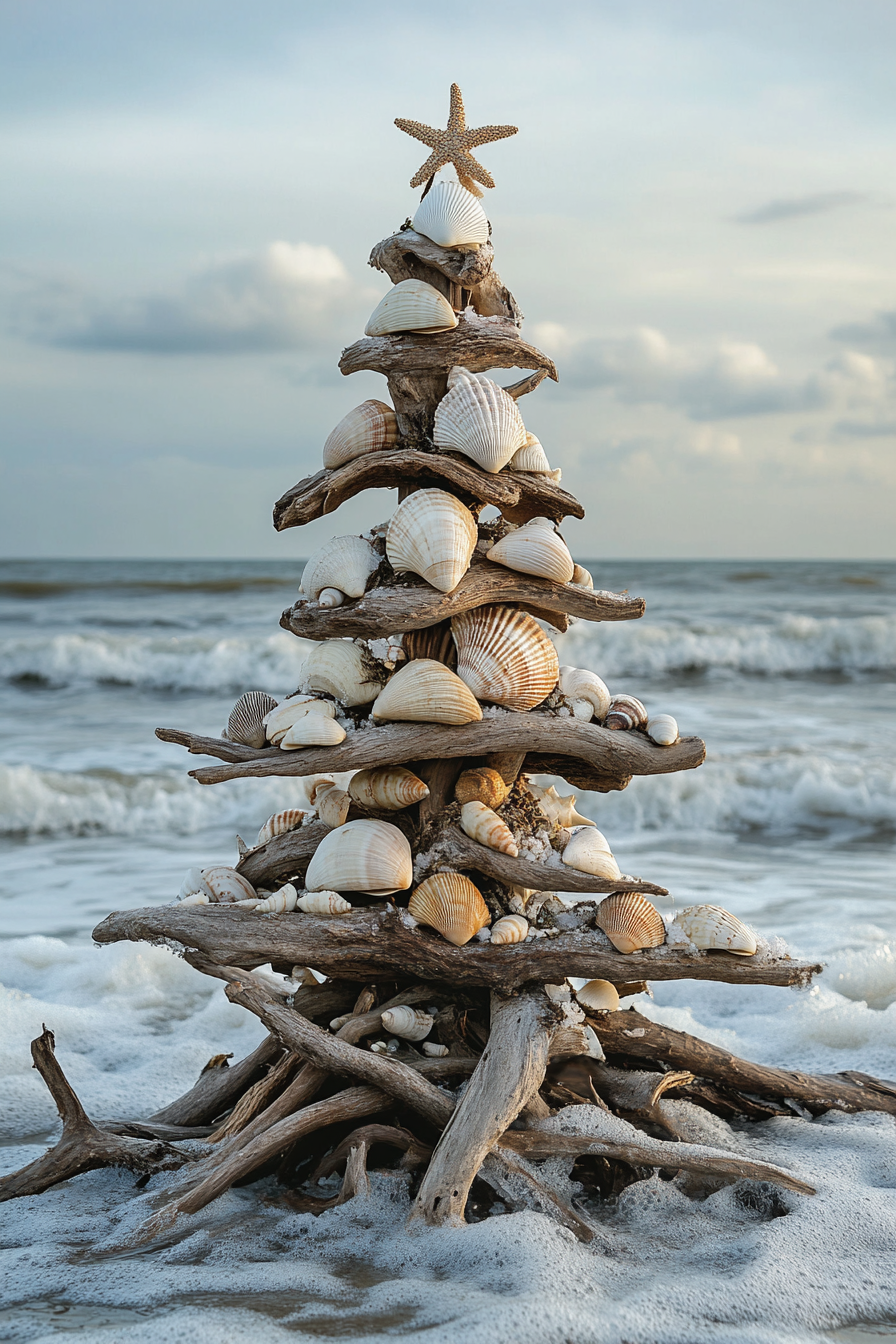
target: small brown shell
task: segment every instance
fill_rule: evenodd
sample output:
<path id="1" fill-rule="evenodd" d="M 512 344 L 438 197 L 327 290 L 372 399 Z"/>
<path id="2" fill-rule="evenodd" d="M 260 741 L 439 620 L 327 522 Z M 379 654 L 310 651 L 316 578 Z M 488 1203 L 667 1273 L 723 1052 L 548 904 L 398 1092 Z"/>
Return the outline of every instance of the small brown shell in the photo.
<path id="1" fill-rule="evenodd" d="M 506 799 L 511 790 L 498 771 L 487 767 L 467 769 L 460 775 L 455 786 L 455 800 L 462 805 L 472 801 L 478 801 L 493 809 L 499 807 Z"/>
<path id="2" fill-rule="evenodd" d="M 494 810 L 476 799 L 462 805 L 461 812 L 461 828 L 467 836 L 486 847 L 514 858 L 518 857 L 519 851 L 510 829 Z"/>
<path id="3" fill-rule="evenodd" d="M 492 926 L 490 943 L 497 944 L 515 943 L 524 941 L 529 931 L 529 925 L 527 920 L 521 916 L 513 914 L 501 918 Z"/>
<path id="4" fill-rule="evenodd" d="M 605 720 L 604 727 L 617 730 L 628 730 L 646 727 L 648 720 L 648 714 L 642 702 L 633 696 L 621 694 L 613 697 Z"/>
<path id="5" fill-rule="evenodd" d="M 478 889 L 466 876 L 453 872 L 440 872 L 427 877 L 414 891 L 409 902 L 408 911 L 421 923 L 434 928 L 456 947 L 463 946 L 491 921 L 489 911 Z"/>
<path id="6" fill-rule="evenodd" d="M 660 914 L 641 892 L 625 892 L 613 894 L 601 902 L 595 914 L 595 922 L 606 934 L 617 951 L 627 954 L 643 949 L 660 946 L 665 942 L 665 926 Z"/>
<path id="7" fill-rule="evenodd" d="M 256 748 L 262 748 L 267 745 L 263 719 L 277 705 L 277 701 L 265 692 L 253 690 L 243 694 L 234 705 L 228 718 L 227 736 L 232 741 Z"/>
<path id="8" fill-rule="evenodd" d="M 427 785 L 408 769 L 402 766 L 391 766 L 378 769 L 360 770 L 349 782 L 348 791 L 354 801 L 373 810 L 398 811 L 420 802 L 429 796 L 430 791 Z"/>

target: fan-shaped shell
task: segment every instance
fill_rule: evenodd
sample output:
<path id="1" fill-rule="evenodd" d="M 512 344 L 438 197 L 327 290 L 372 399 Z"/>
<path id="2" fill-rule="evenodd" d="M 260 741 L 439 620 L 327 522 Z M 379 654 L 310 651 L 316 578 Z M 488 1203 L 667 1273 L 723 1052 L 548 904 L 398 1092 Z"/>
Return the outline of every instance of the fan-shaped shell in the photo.
<path id="1" fill-rule="evenodd" d="M 526 919 L 518 915 L 509 915 L 501 918 L 491 927 L 491 944 L 515 943 L 524 941 L 529 931 L 529 925 Z"/>
<path id="2" fill-rule="evenodd" d="M 581 826 L 572 830 L 570 838 L 561 855 L 562 862 L 573 869 L 611 881 L 621 878 L 621 872 L 603 834 L 595 826 Z"/>
<path id="3" fill-rule="evenodd" d="M 593 577 L 587 569 L 577 563 L 574 567 L 573 577 L 571 581 L 574 585 L 590 590 L 594 590 L 594 584 Z"/>
<path id="4" fill-rule="evenodd" d="M 661 915 L 642 893 L 635 892 L 615 893 L 600 903 L 595 914 L 595 922 L 606 934 L 615 948 L 621 953 L 628 954 L 641 949 L 661 946 L 665 940 L 665 928 Z"/>
<path id="5" fill-rule="evenodd" d="M 256 895 L 255 890 L 246 879 L 233 868 L 221 865 L 202 870 L 202 888 L 208 895 L 211 901 L 218 903 L 230 903 L 245 899 L 254 899 Z"/>
<path id="6" fill-rule="evenodd" d="M 286 751 L 311 746 L 327 746 L 338 745 L 346 738 L 346 730 L 332 718 L 318 713 L 308 713 L 296 721 L 281 738 L 279 743 L 280 749 Z"/>
<path id="7" fill-rule="evenodd" d="M 329 694 L 346 706 L 355 706 L 369 703 L 377 696 L 387 678 L 385 670 L 373 657 L 365 645 L 356 641 L 336 639 L 324 641 L 316 645 L 303 663 L 300 674 L 300 689 Z"/>
<path id="8" fill-rule="evenodd" d="M 614 695 L 609 706 L 604 726 L 611 729 L 620 730 L 627 730 L 645 727 L 648 721 L 648 714 L 642 702 L 633 696 L 627 695 Z"/>
<path id="9" fill-rule="evenodd" d="M 574 717 L 587 721 L 593 717 L 601 721 L 605 719 L 611 703 L 611 697 L 608 689 L 600 677 L 593 671 L 563 665 L 559 670 L 559 690 L 572 704 Z"/>
<path id="10" fill-rule="evenodd" d="M 549 520 L 535 519 L 505 535 L 488 550 L 486 558 L 517 572 L 543 577 L 558 583 L 566 583 L 571 580 L 574 570 L 573 561 L 565 541 L 557 534 Z"/>
<path id="11" fill-rule="evenodd" d="M 315 806 L 320 820 L 331 829 L 341 826 L 346 822 L 351 803 L 351 799 L 348 792 L 337 787 L 335 783 L 325 787 L 321 787 L 316 791 Z"/>
<path id="12" fill-rule="evenodd" d="M 477 198 L 457 183 L 444 181 L 436 184 L 421 201 L 413 218 L 412 228 L 443 247 L 453 248 L 488 242 L 489 222 Z"/>
<path id="13" fill-rule="evenodd" d="M 482 711 L 468 685 L 442 663 L 427 659 L 415 659 L 396 672 L 372 705 L 371 716 L 379 720 L 439 723 L 457 725 L 482 720 Z"/>
<path id="14" fill-rule="evenodd" d="M 372 819 L 351 821 L 327 833 L 313 855 L 306 872 L 305 883 L 309 891 L 358 891 L 384 895 L 407 889 L 413 881 L 413 863 L 410 845 L 401 831 L 389 823 Z"/>
<path id="15" fill-rule="evenodd" d="M 417 490 L 399 504 L 389 523 L 386 535 L 386 556 L 395 571 L 416 573 L 441 592 L 452 592 L 467 571 L 478 539 L 477 526 L 469 509 L 451 494 L 438 489 Z"/>
<path id="16" fill-rule="evenodd" d="M 297 908 L 303 912 L 328 915 L 335 915 L 347 913 L 353 908 L 338 892 L 328 890 L 313 892 L 306 892 L 297 900 Z"/>
<path id="17" fill-rule="evenodd" d="M 495 851 L 517 857 L 519 852 L 510 830 L 502 819 L 490 808 L 478 800 L 473 800 L 461 805 L 461 827 L 468 836 L 483 845 Z"/>
<path id="18" fill-rule="evenodd" d="M 398 283 L 384 297 L 376 307 L 365 328 L 365 335 L 371 337 L 400 332 L 414 332 L 426 334 L 452 329 L 458 325 L 458 318 L 447 299 L 432 286 L 422 280 L 408 279 Z"/>
<path id="19" fill-rule="evenodd" d="M 697 948 L 708 950 L 723 950 L 745 956 L 754 955 L 757 949 L 756 939 L 751 930 L 728 911 L 716 905 L 705 904 L 690 907 L 680 912 L 674 921 Z"/>
<path id="20" fill-rule="evenodd" d="M 306 813 L 298 809 L 286 809 L 271 816 L 259 830 L 256 845 L 261 846 L 266 844 L 276 836 L 296 829 L 302 825 Z"/>
<path id="21" fill-rule="evenodd" d="M 620 1001 L 618 992 L 613 984 L 603 979 L 593 979 L 576 991 L 576 997 L 583 1006 L 594 1011 L 613 1011 L 618 1010 Z"/>
<path id="22" fill-rule="evenodd" d="M 435 873 L 427 878 L 414 890 L 408 905 L 409 912 L 420 922 L 434 928 L 456 947 L 463 946 L 490 922 L 489 911 L 479 891 L 469 879 L 455 872 Z"/>
<path id="23" fill-rule="evenodd" d="M 349 781 L 348 792 L 356 802 L 373 810 L 401 810 L 420 802 L 430 794 L 428 786 L 408 769 L 401 766 L 391 766 L 378 769 L 361 770 Z"/>
<path id="24" fill-rule="evenodd" d="M 426 1056 L 433 1057 L 446 1057 L 449 1053 L 448 1046 L 427 1040 L 422 1043 L 421 1049 Z"/>
<path id="25" fill-rule="evenodd" d="M 663 746 L 672 746 L 679 740 L 679 731 L 677 722 L 674 717 L 668 714 L 660 714 L 650 717 L 647 724 L 647 735 L 657 744 Z"/>
<path id="26" fill-rule="evenodd" d="M 331 702 L 304 695 L 297 695 L 288 698 L 280 703 L 265 716 L 264 725 L 268 741 L 274 745 L 279 745 L 287 732 L 299 721 L 309 715 L 331 719 L 335 717 L 335 705 Z"/>
<path id="27" fill-rule="evenodd" d="M 382 1015 L 382 1024 L 384 1029 L 399 1038 L 414 1042 L 422 1041 L 431 1031 L 435 1020 L 433 1016 L 417 1008 L 402 1005 L 385 1011 Z"/>
<path id="28" fill-rule="evenodd" d="M 289 913 L 296 909 L 298 893 L 292 884 L 287 884 L 266 898 L 258 902 L 254 907 L 253 913 Z"/>
<path id="29" fill-rule="evenodd" d="M 577 813 L 575 805 L 577 801 L 576 795 L 560 796 L 553 785 L 543 788 L 528 780 L 527 786 L 528 790 L 536 800 L 547 818 L 561 827 L 572 828 L 577 826 L 594 827 L 595 823 Z"/>
<path id="30" fill-rule="evenodd" d="M 509 787 L 498 771 L 487 767 L 466 769 L 459 777 L 455 786 L 455 800 L 462 805 L 472 801 L 478 801 L 491 808 L 497 808 L 505 801 L 510 791 Z"/>
<path id="31" fill-rule="evenodd" d="M 526 431 L 516 402 L 503 389 L 489 379 L 478 379 L 459 366 L 452 369 L 453 385 L 435 410 L 433 439 L 437 447 L 465 453 L 487 472 L 496 473 L 502 469 L 525 442 Z"/>
<path id="32" fill-rule="evenodd" d="M 266 693 L 254 690 L 243 694 L 234 705 L 228 718 L 227 733 L 229 740 L 260 749 L 266 745 L 263 721 L 266 714 L 272 709 L 276 707 L 277 701 Z"/>
<path id="33" fill-rule="evenodd" d="M 535 435 L 527 433 L 524 444 L 515 453 L 508 464 L 510 470 L 541 474 L 551 474 L 550 464 L 542 445 Z"/>
<path id="34" fill-rule="evenodd" d="M 496 703 L 514 710 L 527 711 L 546 698 L 557 684 L 559 665 L 555 647 L 532 616 L 505 606 L 485 606 L 454 617 L 451 626 L 458 652 L 457 674 L 478 699 Z"/>
<path id="35" fill-rule="evenodd" d="M 378 400 L 367 400 L 346 414 L 329 435 L 323 447 L 323 466 L 328 469 L 334 469 L 369 452 L 393 448 L 398 438 L 398 427 L 396 417 L 392 407 Z"/>
<path id="36" fill-rule="evenodd" d="M 324 589 L 331 588 L 340 592 L 351 598 L 359 598 L 364 594 L 368 580 L 379 566 L 380 558 L 370 543 L 359 536 L 341 536 L 333 538 L 311 556 L 303 569 L 301 588 L 307 599 L 317 600 Z"/>

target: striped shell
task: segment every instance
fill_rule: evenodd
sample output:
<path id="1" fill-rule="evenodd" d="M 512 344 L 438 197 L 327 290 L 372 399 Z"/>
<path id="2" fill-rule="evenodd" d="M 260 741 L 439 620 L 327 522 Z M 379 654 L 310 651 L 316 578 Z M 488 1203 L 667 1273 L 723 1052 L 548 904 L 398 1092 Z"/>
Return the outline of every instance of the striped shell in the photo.
<path id="1" fill-rule="evenodd" d="M 575 585 L 588 590 L 594 590 L 594 585 L 593 577 L 587 569 L 580 565 L 576 564 L 571 582 Z"/>
<path id="2" fill-rule="evenodd" d="M 611 703 L 611 697 L 608 689 L 600 677 L 589 670 L 562 665 L 559 670 L 559 690 L 571 703 L 573 713 L 576 718 L 588 722 L 593 717 L 601 721 L 605 719 Z"/>
<path id="3" fill-rule="evenodd" d="M 434 928 L 456 947 L 464 946 L 482 928 L 490 922 L 489 911 L 479 891 L 469 879 L 455 872 L 435 873 L 427 878 L 414 890 L 408 905 L 409 912 L 421 923 Z"/>
<path id="4" fill-rule="evenodd" d="M 529 925 L 526 919 L 518 915 L 511 915 L 500 918 L 491 928 L 491 944 L 515 943 L 524 941 L 529 931 Z"/>
<path id="5" fill-rule="evenodd" d="M 231 741 L 261 749 L 266 743 L 263 721 L 266 714 L 277 705 L 276 700 L 265 692 L 253 690 L 243 694 L 234 705 L 229 716 L 227 726 L 227 736 Z"/>
<path id="6" fill-rule="evenodd" d="M 359 891 L 379 895 L 391 894 L 410 887 L 413 879 L 413 862 L 409 843 L 401 831 L 389 823 L 372 819 L 364 819 L 351 822 L 328 832 L 313 855 L 306 872 L 305 884 L 308 891 Z"/>
<path id="7" fill-rule="evenodd" d="M 335 705 L 331 702 L 304 695 L 295 695 L 284 700 L 265 716 L 264 725 L 268 741 L 274 745 L 279 745 L 286 733 L 300 720 L 310 715 L 332 719 L 335 717 Z"/>
<path id="8" fill-rule="evenodd" d="M 402 1005 L 385 1011 L 382 1015 L 383 1028 L 395 1036 L 408 1041 L 419 1042 L 429 1035 L 435 1020 L 433 1016 L 417 1008 Z"/>
<path id="9" fill-rule="evenodd" d="M 301 583 L 301 589 L 307 599 L 318 600 L 324 590 L 330 588 L 352 598 L 359 598 L 364 594 L 368 580 L 379 566 L 380 558 L 370 543 L 358 536 L 340 536 L 333 538 L 311 556 L 304 568 Z"/>
<path id="10" fill-rule="evenodd" d="M 488 379 L 478 379 L 459 366 L 451 370 L 450 389 L 435 411 L 433 437 L 436 447 L 460 452 L 468 456 L 487 472 L 496 473 L 502 469 L 525 442 L 526 431 L 516 402 L 500 386 Z"/>
<path id="11" fill-rule="evenodd" d="M 398 426 L 393 408 L 377 400 L 367 400 L 344 416 L 328 436 L 323 448 L 323 466 L 328 469 L 334 469 L 370 452 L 392 448 L 398 440 Z"/>
<path id="12" fill-rule="evenodd" d="M 458 725 L 481 720 L 482 714 L 481 708 L 467 684 L 440 662 L 427 659 L 415 659 L 396 672 L 386 685 L 371 708 L 371 716 L 382 721 L 426 722 Z"/>
<path id="13" fill-rule="evenodd" d="M 613 984 L 603 979 L 593 979 L 576 991 L 576 997 L 581 1005 L 594 1011 L 613 1011 L 618 1010 L 620 1001 L 618 992 Z"/>
<path id="14" fill-rule="evenodd" d="M 679 740 L 679 731 L 677 722 L 673 716 L 666 714 L 660 714 L 650 717 L 647 724 L 647 735 L 657 744 L 663 746 L 672 746 Z"/>
<path id="15" fill-rule="evenodd" d="M 319 713 L 308 713 L 296 721 L 281 738 L 279 744 L 280 748 L 285 751 L 298 749 L 309 746 L 331 746 L 340 744 L 346 737 L 346 730 L 332 718 Z"/>
<path id="16" fill-rule="evenodd" d="M 399 504 L 389 523 L 386 535 L 386 557 L 397 572 L 413 572 L 440 591 L 451 592 L 467 572 L 478 538 L 478 528 L 470 510 L 450 493 L 437 489 L 416 490 Z"/>
<path id="17" fill-rule="evenodd" d="M 697 948 L 707 950 L 723 950 L 743 956 L 753 955 L 757 949 L 757 942 L 751 930 L 724 908 L 715 905 L 705 904 L 687 908 L 679 913 L 674 922 Z"/>
<path id="18" fill-rule="evenodd" d="M 515 453 L 508 464 L 510 470 L 541 474 L 551 474 L 551 469 L 549 461 L 541 443 L 533 434 L 527 433 L 525 443 Z"/>
<path id="19" fill-rule="evenodd" d="M 254 899 L 256 895 L 255 890 L 245 878 L 230 866 L 215 866 L 202 870 L 202 889 L 214 903 L 231 903 L 245 899 Z"/>
<path id="20" fill-rule="evenodd" d="M 298 809 L 287 809 L 272 815 L 259 830 L 255 846 L 263 846 L 276 836 L 299 828 L 302 824 L 306 813 Z"/>
<path id="21" fill-rule="evenodd" d="M 601 832 L 593 825 L 583 825 L 572 830 L 570 838 L 562 852 L 561 857 L 563 863 L 574 869 L 610 881 L 621 878 L 621 871 L 609 848 L 608 842 Z"/>
<path id="22" fill-rule="evenodd" d="M 421 201 L 413 218 L 412 228 L 442 247 L 453 248 L 488 242 L 489 222 L 477 198 L 457 183 L 444 181 L 436 184 Z"/>
<path id="23" fill-rule="evenodd" d="M 349 782 L 348 791 L 354 801 L 373 810 L 401 810 L 420 802 L 429 795 L 430 791 L 427 785 L 408 769 L 401 766 L 391 766 L 378 769 L 368 769 L 357 772 Z"/>
<path id="24" fill-rule="evenodd" d="M 315 798 L 315 805 L 318 815 L 323 823 L 332 829 L 344 825 L 347 819 L 351 801 L 349 793 L 334 784 L 318 788 Z"/>
<path id="25" fill-rule="evenodd" d="M 330 694 L 341 703 L 351 707 L 369 703 L 377 696 L 387 678 L 385 670 L 373 657 L 364 644 L 350 640 L 335 639 L 324 641 L 315 646 L 302 665 L 299 684 L 302 690 Z"/>
<path id="26" fill-rule="evenodd" d="M 490 849 L 517 858 L 519 853 L 511 831 L 497 813 L 480 801 L 473 800 L 461 805 L 461 828 L 467 836 Z"/>
<path id="27" fill-rule="evenodd" d="M 295 887 L 291 884 L 286 884 L 276 892 L 272 894 L 265 899 L 258 902 L 254 907 L 253 913 L 288 913 L 295 910 L 297 902 L 297 893 Z"/>
<path id="28" fill-rule="evenodd" d="M 466 683 L 477 699 L 495 703 L 514 710 L 527 711 L 542 702 L 556 686 L 560 667 L 554 646 L 533 617 L 505 606 L 485 606 L 454 617 L 451 626 L 458 652 L 457 675 Z"/>
<path id="29" fill-rule="evenodd" d="M 549 519 L 537 518 L 508 533 L 491 547 L 486 554 L 488 559 L 514 571 L 546 578 L 558 583 L 569 583 L 574 571 L 574 564 L 566 543 L 555 530 Z"/>
<path id="30" fill-rule="evenodd" d="M 388 292 L 376 307 L 365 328 L 365 335 L 370 337 L 410 331 L 426 334 L 452 329 L 458 325 L 458 318 L 447 299 L 432 286 L 421 280 L 409 279 L 398 283 Z"/>
<path id="31" fill-rule="evenodd" d="M 297 908 L 306 913 L 333 915 L 345 914 L 353 908 L 338 892 L 327 890 L 314 892 L 306 892 L 297 900 Z"/>
<path id="32" fill-rule="evenodd" d="M 455 786 L 455 800 L 462 805 L 474 801 L 478 801 L 491 808 L 497 808 L 505 801 L 510 791 L 509 787 L 498 771 L 487 767 L 479 767 L 466 770 L 459 777 Z"/>
<path id="33" fill-rule="evenodd" d="M 605 933 L 617 951 L 627 955 L 641 949 L 661 946 L 665 941 L 665 927 L 661 916 L 654 906 L 638 891 L 613 894 L 600 903 L 595 914 L 595 922 Z"/>
<path id="34" fill-rule="evenodd" d="M 642 702 L 631 695 L 615 695 L 609 706 L 604 726 L 610 729 L 621 730 L 627 730 L 645 727 L 648 721 L 648 714 Z"/>

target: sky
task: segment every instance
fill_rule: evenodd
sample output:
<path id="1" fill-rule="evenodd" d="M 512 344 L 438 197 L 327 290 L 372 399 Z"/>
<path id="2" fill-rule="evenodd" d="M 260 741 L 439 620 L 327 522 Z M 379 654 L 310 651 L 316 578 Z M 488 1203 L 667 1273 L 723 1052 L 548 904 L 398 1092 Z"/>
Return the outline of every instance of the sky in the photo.
<path id="1" fill-rule="evenodd" d="M 387 390 L 378 374 L 340 375 L 339 351 L 356 339 L 390 281 L 366 265 L 371 248 L 413 214 L 419 194 L 407 185 L 428 151 L 393 126 L 396 115 L 444 127 L 451 81 L 462 86 L 469 124 L 515 123 L 520 134 L 479 151 L 498 185 L 486 194 L 498 270 L 527 316 L 522 335 L 556 359 L 560 376 L 519 402 L 524 418 L 587 511 L 564 532 L 581 557 L 888 558 L 896 553 L 896 9 L 891 0 L 645 0 L 420 6 L 263 0 L 5 0 L 0 10 L 0 555 L 11 557 L 303 557 L 328 538 L 388 518 L 395 495 L 368 493 L 312 526 L 276 535 L 269 519 L 274 499 L 320 466 L 322 442 L 346 410 Z"/>

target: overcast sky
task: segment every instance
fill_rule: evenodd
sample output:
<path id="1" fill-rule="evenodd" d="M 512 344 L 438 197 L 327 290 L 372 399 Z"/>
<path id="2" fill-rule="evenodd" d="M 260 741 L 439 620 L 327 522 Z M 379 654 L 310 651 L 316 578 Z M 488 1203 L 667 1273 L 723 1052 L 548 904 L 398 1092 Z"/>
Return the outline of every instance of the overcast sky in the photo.
<path id="1" fill-rule="evenodd" d="M 408 182 L 428 152 L 392 125 L 396 115 L 444 126 L 451 80 L 461 83 L 470 124 L 514 122 L 520 134 L 479 151 L 498 186 L 486 194 L 498 269 L 527 315 L 523 335 L 555 357 L 561 377 L 520 402 L 526 421 L 588 511 L 566 534 L 580 556 L 882 557 L 896 555 L 896 7 L 891 0 L 606 0 L 403 6 L 274 0 L 8 0 L 0 9 L 0 269 L 3 486 L 0 490 L 0 554 L 11 556 L 304 556 L 334 531 L 352 531 L 389 515 L 392 496 L 364 496 L 311 528 L 275 535 L 269 521 L 273 499 L 318 466 L 324 437 L 347 409 L 386 388 L 372 373 L 342 378 L 335 365 L 390 282 L 366 266 L 370 249 L 416 208 Z"/>

